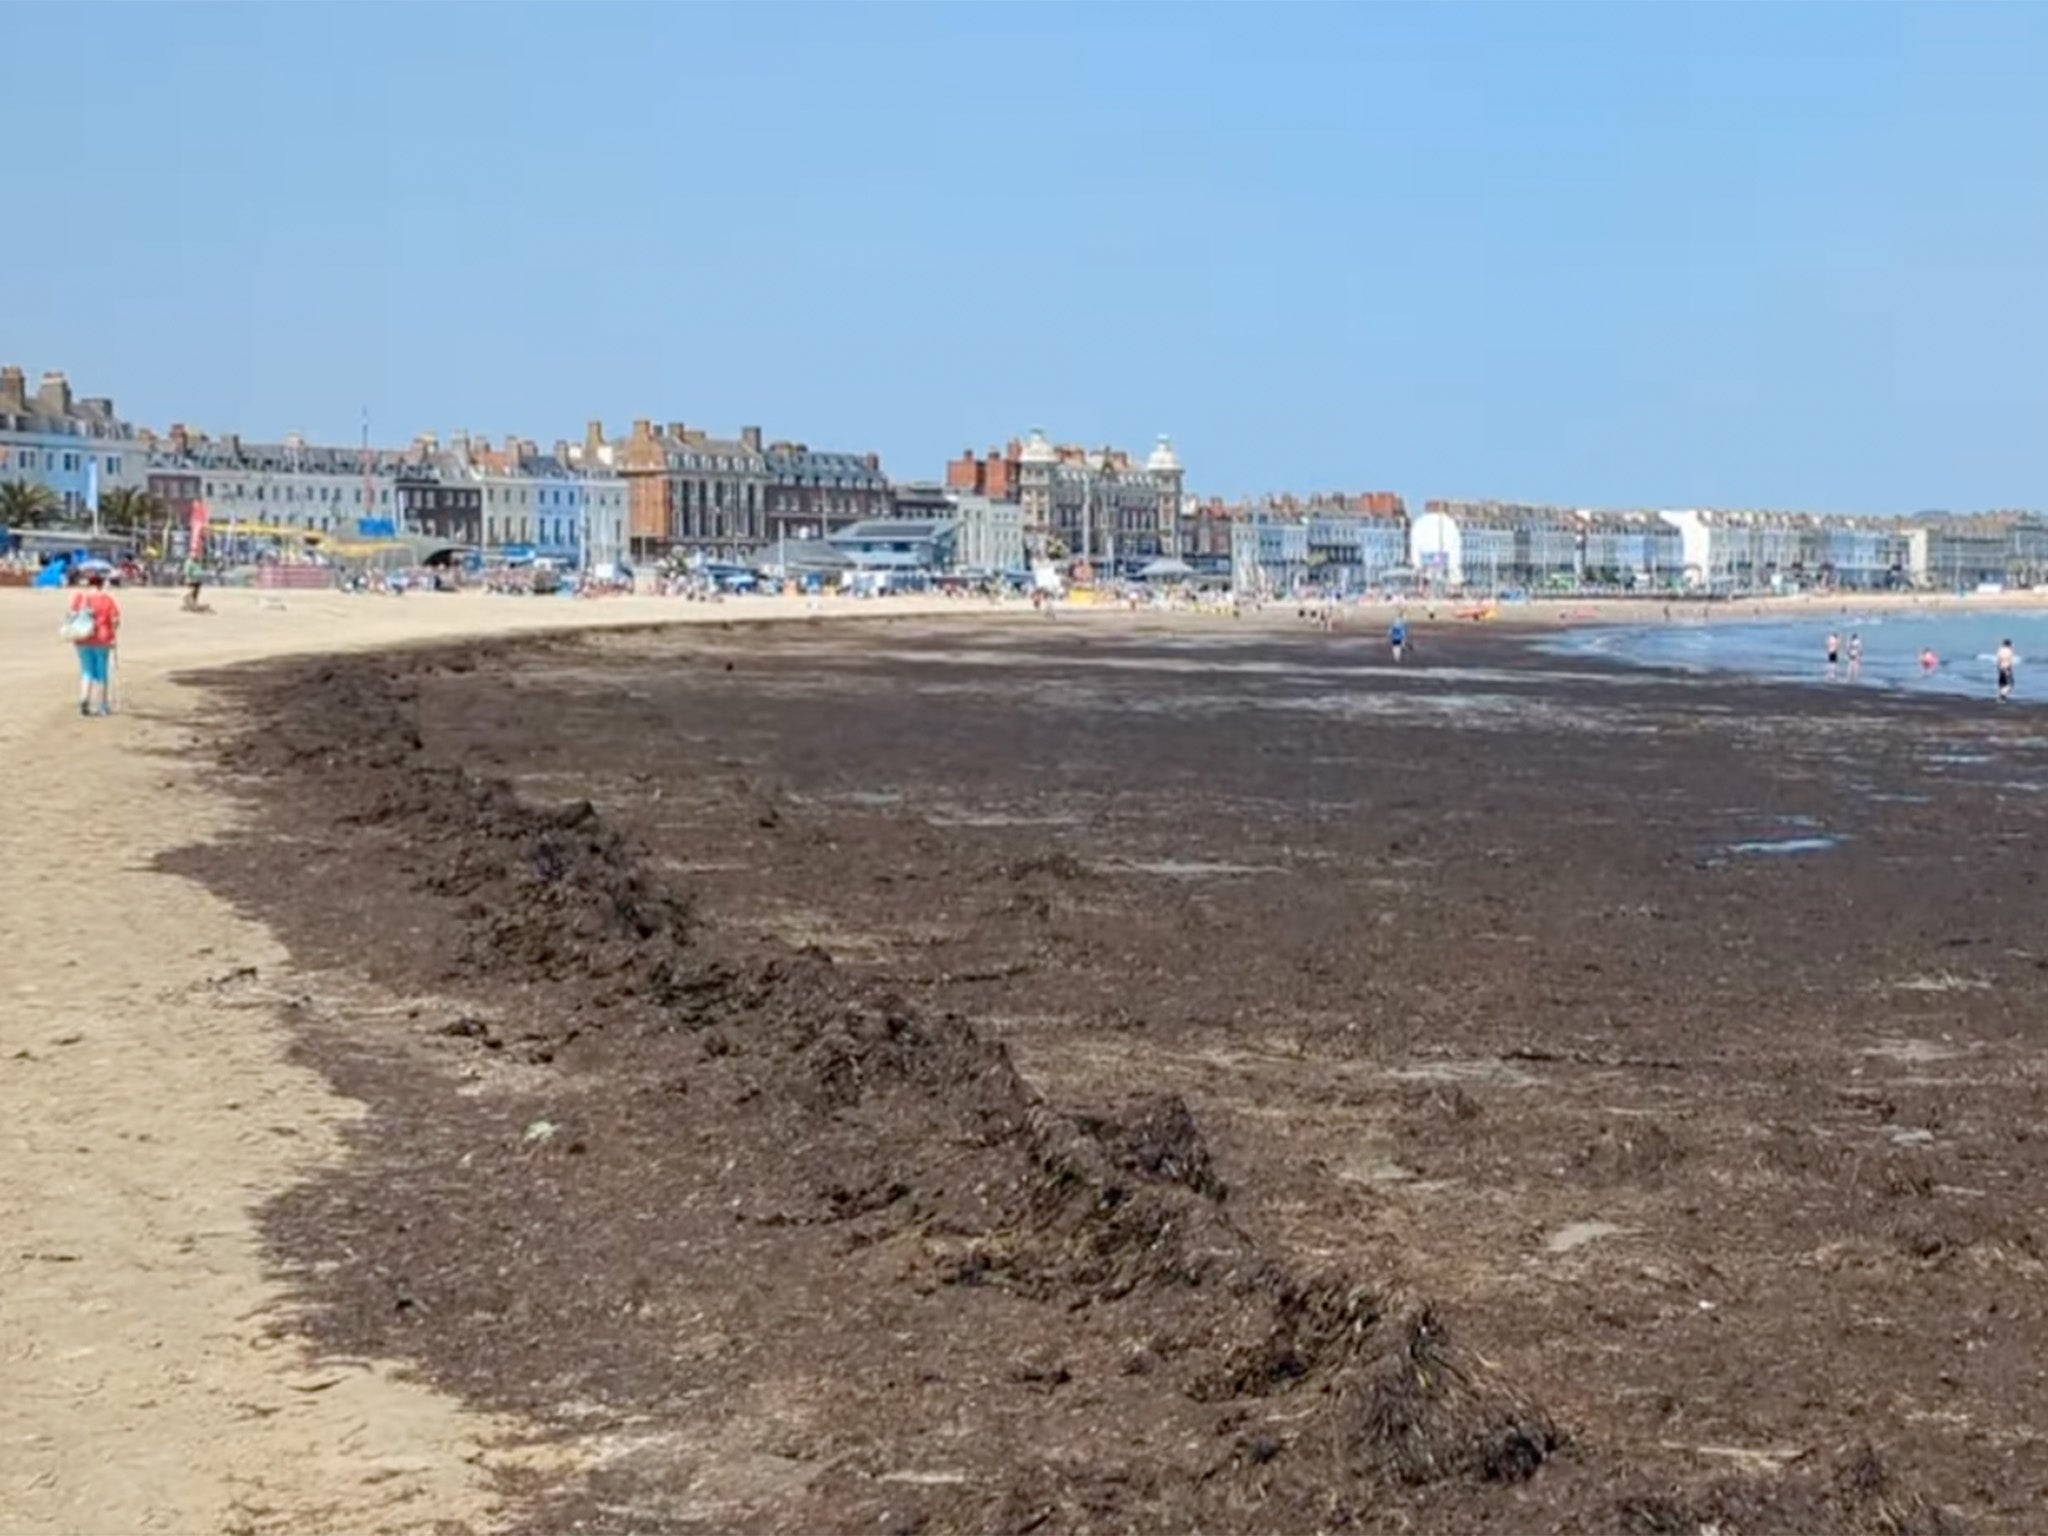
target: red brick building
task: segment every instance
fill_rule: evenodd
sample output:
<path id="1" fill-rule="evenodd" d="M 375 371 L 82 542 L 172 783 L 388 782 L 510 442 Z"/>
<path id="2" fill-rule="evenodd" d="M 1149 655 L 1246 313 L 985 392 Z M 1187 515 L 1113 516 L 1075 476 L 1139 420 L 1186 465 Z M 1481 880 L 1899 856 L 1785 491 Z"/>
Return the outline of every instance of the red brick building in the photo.
<path id="1" fill-rule="evenodd" d="M 1020 500 L 1020 459 L 1022 444 L 1014 437 L 1002 448 L 991 448 L 985 458 L 978 458 L 969 448 L 957 459 L 948 463 L 946 471 L 946 485 L 950 489 L 1002 501 Z"/>

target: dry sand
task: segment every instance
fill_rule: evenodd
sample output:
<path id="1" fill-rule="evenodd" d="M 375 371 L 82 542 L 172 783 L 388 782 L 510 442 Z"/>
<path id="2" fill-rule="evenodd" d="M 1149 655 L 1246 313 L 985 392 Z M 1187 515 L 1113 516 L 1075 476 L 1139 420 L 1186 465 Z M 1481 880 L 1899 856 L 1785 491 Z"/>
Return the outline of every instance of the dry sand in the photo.
<path id="1" fill-rule="evenodd" d="M 190 883 L 151 868 L 160 852 L 218 834 L 232 813 L 177 749 L 207 725 L 205 692 L 173 681 L 176 671 L 292 652 L 353 649 L 470 633 L 801 614 L 802 605 L 770 599 L 710 607 L 642 597 L 593 603 L 481 597 L 214 594 L 212 615 L 183 614 L 172 590 L 127 593 L 117 717 L 86 721 L 75 714 L 75 662 L 56 634 L 61 596 L 0 590 L 0 774 L 7 830 L 0 870 L 0 931 L 8 945 L 0 1008 L 0 1536 L 333 1531 L 352 1536 L 488 1528 L 495 1513 L 490 1471 L 522 1457 L 520 1427 L 468 1413 L 372 1361 L 310 1361 L 290 1335 L 282 1291 L 267 1275 L 251 1212 L 325 1158 L 357 1107 L 288 1057 L 273 1001 L 291 990 L 284 953 L 267 932 Z M 847 605 L 863 612 L 914 613 L 916 603 Z"/>

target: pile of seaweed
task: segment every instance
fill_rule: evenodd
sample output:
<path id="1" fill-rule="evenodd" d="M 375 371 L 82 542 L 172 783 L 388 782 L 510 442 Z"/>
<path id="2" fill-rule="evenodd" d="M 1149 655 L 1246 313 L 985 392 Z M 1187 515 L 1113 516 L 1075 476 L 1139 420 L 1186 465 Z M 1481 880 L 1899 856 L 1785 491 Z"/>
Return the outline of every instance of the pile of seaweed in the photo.
<path id="1" fill-rule="evenodd" d="M 759 1122 L 755 1145 L 781 1149 L 779 1221 L 852 1224 L 864 1245 L 891 1244 L 914 1256 L 901 1283 L 964 1295 L 988 1289 L 1042 1308 L 1050 1323 L 1115 1308 L 1143 1311 L 1150 1372 L 1184 1401 L 1226 1413 L 1236 1432 L 1214 1488 L 1286 1485 L 1324 1512 L 1366 1507 L 1377 1491 L 1448 1483 L 1517 1483 L 1536 1476 L 1564 1439 L 1550 1415 L 1457 1338 L 1438 1308 L 1379 1277 L 1306 1272 L 1250 1235 L 1188 1105 L 1165 1095 L 1067 1112 L 1020 1076 L 1005 1049 L 953 1014 L 929 1016 L 874 984 L 845 976 L 825 955 L 732 940 L 654 872 L 651 857 L 587 802 L 535 805 L 505 781 L 435 757 L 421 738 L 420 686 L 439 663 L 424 655 L 306 662 L 212 681 L 238 698 L 249 725 L 218 748 L 223 764 L 243 781 L 288 785 L 294 806 L 319 808 L 311 844 L 333 851 L 372 843 L 416 910 L 439 913 L 432 948 L 448 991 L 508 986 L 538 1000 L 516 1037 L 527 1063 L 544 1071 L 686 1072 L 703 1063 L 746 1085 L 739 1109 Z"/>

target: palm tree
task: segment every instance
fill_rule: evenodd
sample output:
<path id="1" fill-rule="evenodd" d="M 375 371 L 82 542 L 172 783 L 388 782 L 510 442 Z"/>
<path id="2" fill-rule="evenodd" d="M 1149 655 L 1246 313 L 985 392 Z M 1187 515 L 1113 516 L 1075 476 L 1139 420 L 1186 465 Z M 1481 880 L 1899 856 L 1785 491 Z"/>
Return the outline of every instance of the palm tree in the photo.
<path id="1" fill-rule="evenodd" d="M 119 487 L 100 496 L 100 525 L 109 532 L 140 540 L 164 517 L 164 508 L 149 492 L 129 487 Z"/>
<path id="2" fill-rule="evenodd" d="M 36 528 L 55 521 L 62 512 L 62 504 L 56 494 L 43 485 L 26 482 L 8 482 L 0 485 L 0 527 L 17 530 Z"/>

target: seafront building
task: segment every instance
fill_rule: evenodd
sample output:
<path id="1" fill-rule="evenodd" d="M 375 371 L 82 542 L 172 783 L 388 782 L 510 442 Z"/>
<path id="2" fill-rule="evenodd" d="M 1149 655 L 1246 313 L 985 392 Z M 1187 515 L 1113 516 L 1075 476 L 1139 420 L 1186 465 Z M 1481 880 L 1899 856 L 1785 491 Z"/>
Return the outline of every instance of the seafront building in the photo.
<path id="1" fill-rule="evenodd" d="M 1588 588 L 1671 587 L 1682 583 L 1685 561 L 1681 532 L 1657 513 L 1599 511 L 1546 505 L 1430 500 L 1411 528 L 1411 565 L 1418 583 L 1437 589 L 1518 590 L 1534 592 Z"/>
<path id="2" fill-rule="evenodd" d="M 892 508 L 891 488 L 877 455 L 813 450 L 803 443 L 772 443 L 764 455 L 768 479 L 766 537 L 779 545 L 794 537 L 828 537 L 835 531 L 889 514 Z"/>
<path id="3" fill-rule="evenodd" d="M 1924 520 L 1908 534 L 1907 570 L 1914 584 L 1948 590 L 1966 590 L 1983 586 L 2032 586 L 2048 581 L 2048 520 L 2035 513 L 2001 512 Z"/>
<path id="4" fill-rule="evenodd" d="M 620 471 L 628 487 L 629 539 L 635 562 L 682 551 L 731 558 L 765 541 L 765 499 L 767 468 L 759 428 L 744 428 L 739 438 L 720 438 L 677 421 L 658 429 L 652 419 L 636 419 L 620 451 Z"/>
<path id="5" fill-rule="evenodd" d="M 145 484 L 144 456 L 138 449 L 138 430 L 118 417 L 111 398 L 74 396 L 64 373 L 44 372 L 34 393 L 28 392 L 24 370 L 15 366 L 0 367 L 0 482 L 39 486 L 48 492 L 66 520 L 81 520 L 92 513 L 95 496 L 118 488 L 141 489 Z"/>
<path id="6" fill-rule="evenodd" d="M 1617 590 L 1737 593 L 1819 589 L 1846 591 L 2034 585 L 2048 580 L 2048 518 L 2016 511 L 1963 517 L 1942 514 L 1910 519 L 1702 509 L 1611 511 L 1517 503 L 1431 500 L 1414 520 L 1356 505 L 1275 498 L 1206 512 L 1227 525 L 1233 581 L 1242 591 L 1290 592 L 1308 589 L 1341 594 L 1365 589 L 1487 592 Z"/>
<path id="7" fill-rule="evenodd" d="M 593 423 L 580 447 L 560 440 L 546 453 L 533 441 L 508 435 L 501 447 L 458 433 L 446 453 L 433 456 L 438 480 L 446 487 L 467 487 L 481 493 L 475 510 L 482 521 L 478 547 L 511 560 L 543 559 L 575 568 L 614 566 L 625 557 L 626 483 L 610 466 L 601 428 Z"/>
<path id="8" fill-rule="evenodd" d="M 970 449 L 946 466 L 946 485 L 953 491 L 1019 505 L 1029 557 L 1036 560 L 1071 560 L 1111 568 L 1184 553 L 1182 531 L 1186 485 L 1186 469 L 1168 438 L 1161 436 L 1144 461 L 1123 450 L 1054 443 L 1038 428 L 1022 441 L 1014 440 L 980 458 Z"/>
<path id="9" fill-rule="evenodd" d="M 1405 577 L 1409 564 L 1410 524 L 1402 498 L 1390 492 L 1371 492 L 1357 497 L 1331 493 L 1306 498 L 1274 497 L 1224 511 L 1229 537 L 1225 545 L 1233 587 L 1248 593 L 1284 594 L 1312 586 L 1321 592 L 1342 596 L 1383 588 Z M 1183 548 L 1188 557 L 1201 560 L 1211 552 L 1198 531 L 1215 514 L 1199 506 L 1187 520 L 1193 536 Z"/>
<path id="10" fill-rule="evenodd" d="M 1023 571 L 1028 559 L 1021 503 L 954 489 L 936 482 L 899 483 L 892 488 L 893 517 L 905 520 L 941 521 L 951 525 L 955 534 L 949 549 L 955 570 L 980 575 L 996 575 Z"/>
<path id="11" fill-rule="evenodd" d="M 245 443 L 236 433 L 213 437 L 183 425 L 173 425 L 165 436 L 140 435 L 146 488 L 176 524 L 190 525 L 197 505 L 204 503 L 207 524 L 214 529 L 278 530 L 337 537 L 396 519 L 398 477 L 409 456 L 402 451 L 311 445 L 295 433 L 276 443 Z"/>
<path id="12" fill-rule="evenodd" d="M 629 534 L 633 555 L 640 560 L 682 555 L 735 561 L 757 557 L 791 537 L 821 537 L 854 523 L 889 513 L 889 483 L 877 455 L 814 451 L 802 443 L 764 444 L 760 427 L 744 427 L 737 438 L 718 437 L 676 421 L 658 429 L 652 419 L 639 419 L 620 448 L 617 464 L 628 488 Z"/>
<path id="13" fill-rule="evenodd" d="M 160 439 L 144 431 L 138 439 L 146 487 L 174 526 L 190 527 L 200 505 L 212 536 L 297 536 L 326 547 L 409 535 L 490 558 L 547 559 L 575 567 L 616 564 L 623 556 L 626 484 L 612 469 L 600 434 L 578 449 L 563 443 L 545 455 L 531 442 L 509 438 L 501 449 L 458 432 L 445 448 L 429 433 L 402 450 L 315 445 L 295 433 L 276 443 L 246 443 L 235 433 L 213 438 L 180 424 Z"/>
<path id="14" fill-rule="evenodd" d="M 332 550 L 407 535 L 492 561 L 546 560 L 589 568 L 674 559 L 795 568 L 911 556 L 916 569 L 1000 573 L 1052 562 L 1079 579 L 1131 574 L 1164 557 L 1176 571 L 1262 593 L 1652 591 L 1712 594 L 1802 590 L 1969 589 L 2048 585 L 2048 516 L 2023 510 L 1871 518 L 1770 510 L 1586 508 L 1498 501 L 1430 500 L 1416 517 L 1394 492 L 1271 496 L 1236 504 L 1190 495 L 1183 460 L 1164 436 L 1147 454 L 1056 442 L 1040 430 L 946 464 L 943 482 L 891 484 L 876 454 L 820 450 L 746 426 L 730 438 L 679 423 L 641 419 L 618 441 L 590 422 L 581 442 L 421 436 L 402 448 L 211 436 L 179 424 L 161 436 L 121 420 L 108 398 L 74 396 L 63 373 L 44 373 L 33 392 L 21 367 L 0 367 L 0 483 L 41 487 L 61 523 L 88 527 L 101 497 L 120 489 L 147 490 L 175 549 L 195 524 Z"/>

